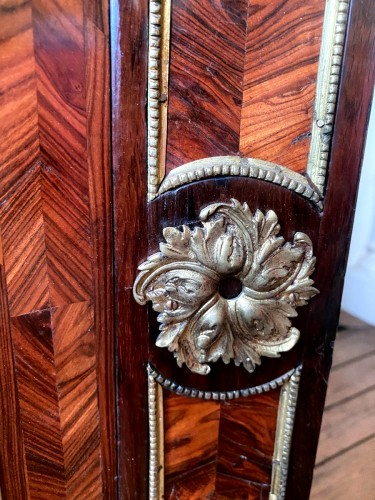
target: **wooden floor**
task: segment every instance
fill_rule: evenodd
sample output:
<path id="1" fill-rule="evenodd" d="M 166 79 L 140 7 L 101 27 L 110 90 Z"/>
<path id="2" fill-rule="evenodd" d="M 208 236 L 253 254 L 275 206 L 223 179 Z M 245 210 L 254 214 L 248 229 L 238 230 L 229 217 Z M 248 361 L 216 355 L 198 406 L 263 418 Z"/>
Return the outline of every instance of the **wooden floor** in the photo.
<path id="1" fill-rule="evenodd" d="M 330 377 L 312 490 L 310 500 L 375 500 L 375 327 L 371 327 L 346 313 L 342 313 L 335 346 L 333 366 Z"/>

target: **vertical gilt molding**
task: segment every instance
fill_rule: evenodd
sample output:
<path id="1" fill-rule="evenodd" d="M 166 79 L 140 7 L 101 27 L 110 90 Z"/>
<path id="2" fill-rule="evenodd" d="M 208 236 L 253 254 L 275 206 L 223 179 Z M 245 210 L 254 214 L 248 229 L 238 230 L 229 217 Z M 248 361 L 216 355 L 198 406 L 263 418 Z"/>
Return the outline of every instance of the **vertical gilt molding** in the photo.
<path id="1" fill-rule="evenodd" d="M 312 181 L 323 195 L 325 185 L 336 105 L 344 46 L 350 0 L 327 0 L 326 5 L 324 20 L 317 81 L 316 98 L 314 107 L 311 142 L 308 161 L 307 172 Z"/>
<path id="2" fill-rule="evenodd" d="M 148 127 L 148 202 L 156 196 L 159 185 L 165 174 L 167 124 L 168 92 L 169 62 L 170 28 L 171 0 L 149 0 L 149 35 L 148 58 L 148 95 L 147 99 Z"/>
<path id="3" fill-rule="evenodd" d="M 271 500 L 283 500 L 285 496 L 286 487 L 288 472 L 289 459 L 294 423 L 302 365 L 296 368 L 294 373 L 281 389 L 277 423 L 275 443 L 272 472 L 271 487 L 269 498 Z"/>
<path id="4" fill-rule="evenodd" d="M 150 368 L 148 368 L 148 404 L 149 426 L 149 500 L 161 500 L 164 495 L 164 457 L 163 402 L 163 389 L 156 381 L 150 373 Z"/>
<path id="5" fill-rule="evenodd" d="M 269 500 L 284 500 L 288 473 L 289 458 L 290 452 L 302 365 L 263 385 L 235 391 L 223 392 L 207 392 L 180 386 L 162 376 L 150 363 L 147 368 L 148 376 L 149 441 L 149 500 L 162 500 L 164 496 L 164 427 L 163 404 L 163 388 L 180 395 L 207 400 L 230 400 L 267 392 L 282 385 L 280 395 L 273 460 L 270 495 Z"/>

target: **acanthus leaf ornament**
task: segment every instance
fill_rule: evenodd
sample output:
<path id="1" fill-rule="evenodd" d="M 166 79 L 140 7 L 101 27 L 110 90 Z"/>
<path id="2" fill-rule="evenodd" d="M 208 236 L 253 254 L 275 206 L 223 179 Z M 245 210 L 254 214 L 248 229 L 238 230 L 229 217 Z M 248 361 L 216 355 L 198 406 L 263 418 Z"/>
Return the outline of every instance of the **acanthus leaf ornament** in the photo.
<path id="1" fill-rule="evenodd" d="M 201 374 L 207 374 L 211 371 L 208 363 L 221 359 L 227 364 L 233 359 L 237 366 L 242 365 L 250 374 L 261 361 L 261 356 L 279 357 L 280 353 L 290 350 L 298 341 L 300 332 L 291 324 L 290 318 L 297 316 L 296 308 L 305 305 L 309 299 L 318 293 L 310 278 L 315 266 L 311 240 L 305 233 L 296 232 L 292 243 L 287 242 L 279 235 L 280 229 L 277 216 L 271 209 L 265 215 L 258 209 L 253 215 L 247 205 L 232 199 L 230 204 L 218 203 L 207 206 L 200 213 L 201 227 L 190 228 L 184 224 L 181 229 L 167 226 L 163 232 L 165 242 L 160 243 L 160 251 L 150 256 L 138 268 L 140 272 L 134 284 L 134 296 L 139 305 L 151 301 L 154 310 L 159 313 L 160 333 L 156 341 L 157 346 L 166 347 L 174 354 L 180 367 L 184 362 L 191 371 Z"/>

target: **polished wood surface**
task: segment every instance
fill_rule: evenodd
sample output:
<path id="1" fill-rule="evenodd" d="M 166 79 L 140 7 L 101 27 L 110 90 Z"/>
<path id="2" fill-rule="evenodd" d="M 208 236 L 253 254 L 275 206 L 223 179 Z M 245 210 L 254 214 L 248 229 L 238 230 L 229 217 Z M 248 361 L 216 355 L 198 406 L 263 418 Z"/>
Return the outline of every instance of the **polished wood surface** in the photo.
<path id="1" fill-rule="evenodd" d="M 374 80 L 374 11 L 369 0 L 352 0 L 324 209 L 322 211 L 295 192 L 262 180 L 224 177 L 192 183 L 147 202 L 147 73 L 149 4 L 147 0 L 68 0 L 7 0 L 0 5 L 0 334 L 0 488 L 3 499 L 118 498 L 135 500 L 147 498 L 149 456 L 147 362 L 180 384 L 205 390 L 232 390 L 263 383 L 304 362 L 289 471 L 287 499 L 308 499 L 332 353 L 368 111 Z M 235 366 L 216 363 L 208 377 L 200 377 L 178 367 L 169 351 L 154 347 L 158 329 L 155 311 L 136 305 L 131 292 L 138 265 L 158 247 L 164 225 L 195 224 L 202 205 L 234 197 L 248 202 L 251 209 L 276 210 L 285 239 L 290 240 L 297 229 L 311 236 L 319 264 L 313 277 L 321 293 L 294 319 L 303 336 L 295 348 L 278 359 L 265 359 L 252 375 Z M 259 157 L 304 172 L 306 164 L 324 0 L 314 0 L 307 5 L 296 0 L 250 3 L 246 0 L 177 0 L 173 2 L 167 158 L 167 170 L 197 158 L 227 154 Z M 166 397 L 166 487 L 170 497 L 260 498 L 268 495 L 279 389 L 245 400 L 216 403 L 187 400 L 169 393 Z M 351 420 L 364 451 L 370 447 L 357 423 L 362 417 L 354 411 Z M 345 413 L 352 395 L 343 388 L 337 390 Z M 344 434 L 342 441 L 356 459 L 351 438 Z M 196 431 L 201 427 L 207 430 L 203 442 Z M 332 440 L 325 445 L 327 459 Z"/>
<path id="2" fill-rule="evenodd" d="M 375 39 L 373 27 L 375 23 L 375 11 L 371 7 L 371 2 L 366 3 L 356 0 L 352 0 L 342 71 L 342 82 L 338 97 L 338 104 L 334 131 L 324 212 L 321 220 L 318 250 L 324 252 L 324 257 L 317 269 L 316 280 L 328 296 L 318 309 L 312 319 L 313 327 L 318 331 L 315 348 L 311 339 L 307 341 L 304 365 L 299 392 L 303 395 L 297 408 L 295 430 L 295 436 L 305 435 L 307 424 L 309 429 L 308 438 L 301 440 L 295 438 L 292 448 L 287 489 L 287 498 L 298 499 L 307 496 L 311 483 L 329 371 L 331 366 L 332 352 L 339 314 L 341 297 L 345 271 L 346 257 L 348 253 L 354 212 L 348 208 L 355 205 L 361 162 L 365 143 L 367 126 L 375 76 L 375 66 L 372 61 L 375 50 Z M 361 92 L 357 91 L 361 84 Z M 311 380 L 317 381 L 312 385 Z M 305 415 L 309 416 L 308 423 Z"/>
<path id="3" fill-rule="evenodd" d="M 165 498 L 169 499 L 182 498 L 187 499 L 191 497 L 198 498 L 203 495 L 207 498 L 215 491 L 220 414 L 220 403 L 216 401 L 203 401 L 199 399 L 188 398 L 164 391 L 165 455 Z"/>
<path id="4" fill-rule="evenodd" d="M 289 0 L 281 2 L 270 2 L 266 0 L 257 0 L 249 3 L 243 88 L 243 102 L 241 118 L 240 147 L 241 156 L 260 158 L 300 172 L 305 172 L 310 144 L 311 131 L 322 30 L 325 0 L 312 0 L 307 3 L 300 0 Z"/>
<path id="5" fill-rule="evenodd" d="M 338 316 L 352 212 L 341 207 L 354 207 L 359 170 L 364 135 L 373 79 L 373 66 L 369 63 L 375 41 L 369 31 L 370 22 L 366 7 L 358 0 L 353 0 L 343 68 L 343 87 L 340 95 L 325 204 L 323 212 L 296 193 L 262 180 L 224 177 L 195 182 L 164 194 L 147 204 L 146 177 L 146 117 L 144 112 L 147 83 L 147 2 L 123 1 L 112 13 L 113 107 L 113 152 L 115 199 L 116 317 L 118 336 L 119 485 L 122 498 L 142 498 L 148 494 L 147 476 L 147 377 L 146 366 L 148 361 L 166 377 L 183 386 L 216 391 L 242 388 L 265 382 L 304 362 L 287 488 L 287 499 L 308 499 L 320 426 Z M 300 309 L 294 324 L 302 333 L 300 341 L 293 350 L 276 359 L 265 359 L 252 375 L 242 369 L 216 362 L 208 376 L 202 377 L 177 366 L 171 353 L 154 345 L 159 329 L 153 309 L 135 305 L 131 290 L 139 263 L 158 249 L 163 227 L 196 224 L 200 208 L 214 201 L 228 201 L 232 197 L 248 202 L 252 211 L 273 209 L 279 216 L 283 235 L 288 241 L 296 231 L 304 231 L 312 238 L 318 266 L 313 278 L 320 293 L 305 307 Z M 241 62 L 239 43 L 244 10 L 242 2 L 208 2 L 210 17 L 202 21 L 202 6 L 197 6 L 193 23 L 193 2 L 177 1 L 172 5 L 172 30 L 167 169 L 203 156 L 231 153 L 234 140 L 239 141 L 241 130 L 233 121 L 243 103 L 236 102 L 239 80 L 235 69 L 229 82 L 227 68 L 218 55 L 214 39 L 238 57 L 229 61 L 236 68 Z M 295 29 L 295 37 L 288 39 L 291 44 L 303 39 L 307 46 L 295 48 L 302 58 L 299 72 L 281 50 L 278 61 L 283 61 L 287 81 L 299 88 L 296 94 L 286 92 L 279 108 L 301 104 L 299 110 L 294 108 L 297 126 L 280 127 L 280 132 L 285 142 L 275 155 L 281 158 L 283 147 L 290 150 L 291 166 L 306 164 L 309 138 L 306 125 L 310 119 L 315 82 L 311 75 L 317 61 L 319 40 L 316 35 L 321 26 L 322 4 L 315 1 L 302 21 L 306 28 L 300 31 L 291 4 L 287 2 L 286 29 Z M 232 476 L 228 482 L 214 479 L 215 469 L 212 463 L 214 444 L 208 437 L 205 442 L 208 458 L 206 463 L 193 439 L 191 426 L 170 417 L 177 408 L 166 406 L 172 412 L 165 428 L 168 444 L 167 492 L 172 495 L 173 483 L 181 494 L 198 498 L 195 484 L 201 484 L 201 494 L 207 496 L 215 483 L 215 493 L 237 497 L 230 484 L 239 484 Z M 213 421 L 216 409 L 210 407 L 204 425 L 212 426 L 212 437 L 218 435 L 217 442 L 232 435 L 218 432 Z M 184 472 L 189 466 L 189 445 L 202 467 L 189 474 Z M 254 469 L 253 482 L 268 485 L 262 471 Z M 267 74 L 275 68 L 275 90 L 278 76 L 276 63 L 271 67 L 264 65 L 258 70 Z M 225 31 L 224 19 L 237 22 L 240 29 Z M 223 469 L 231 474 L 232 458 L 222 462 Z M 277 12 L 281 19 L 275 26 L 282 40 L 282 12 Z M 251 415 L 244 412 L 246 422 L 258 419 L 253 409 Z M 212 53 L 213 69 L 208 77 L 208 55 Z M 234 402 L 229 402 L 228 411 L 237 411 Z M 235 421 L 240 423 L 242 409 L 238 410 Z M 213 136 L 212 128 L 221 136 L 217 141 Z M 265 11 L 260 10 L 254 14 L 260 19 Z M 265 146 L 261 155 L 265 160 L 268 152 Z M 359 80 L 363 86 L 362 93 L 357 92 Z M 276 124 L 277 119 L 269 113 L 267 117 Z M 208 29 L 215 19 L 217 29 Z M 194 33 L 189 38 L 188 25 Z M 225 81 L 227 93 L 222 94 Z M 292 145 L 290 132 L 296 140 Z M 131 409 L 126 403 L 133 400 Z M 222 18 L 217 15 L 220 6 Z"/>
<path id="6" fill-rule="evenodd" d="M 3 262 L 0 267 L 0 277 L 1 281 L 0 294 L 0 312 L 1 316 L 0 327 L 0 350 L 1 354 L 0 373 L 0 400 L 2 420 L 2 425 L 0 426 L 1 478 L 1 488 L 3 497 L 11 492 L 14 498 L 18 499 L 27 498 L 27 491 L 25 453 L 20 422 L 20 414 L 16 381 L 14 375 L 14 362 L 8 303 L 6 293 L 6 285 L 4 267 Z"/>
<path id="7" fill-rule="evenodd" d="M 114 188 L 113 195 L 114 213 L 115 293 L 116 351 L 117 405 L 118 411 L 117 428 L 118 450 L 118 496 L 125 499 L 142 499 L 148 495 L 148 440 L 146 359 L 148 355 L 148 337 L 147 318 L 136 310 L 132 290 L 140 254 L 147 252 L 146 207 L 146 187 L 147 183 L 146 160 L 146 124 L 145 109 L 147 66 L 147 39 L 148 7 L 147 0 L 112 2 L 111 15 L 112 107 L 112 153 Z"/>
<path id="8" fill-rule="evenodd" d="M 102 498 L 115 498 L 114 397 L 113 362 L 111 185 L 109 119 L 109 32 L 106 1 L 95 3 L 78 0 L 53 2 L 48 0 L 21 2 L 14 0 L 0 6 L 0 112 L 1 146 L 0 193 L 1 198 L 0 219 L 3 258 L 2 269 L 3 344 L 1 365 L 10 391 L 3 413 L 1 449 L 1 490 L 4 498 Z M 15 458 L 6 460 L 11 450 Z"/>
<path id="9" fill-rule="evenodd" d="M 320 221 L 319 210 L 296 193 L 273 184 L 260 181 L 262 180 L 234 177 L 225 177 L 215 180 L 211 179 L 195 182 L 179 188 L 177 192 L 168 192 L 155 199 L 149 206 L 148 254 L 156 253 L 160 241 L 162 241 L 164 227 L 178 227 L 198 220 L 201 208 L 212 202 L 229 202 L 232 197 L 248 204 L 253 214 L 257 208 L 265 212 L 273 207 L 279 217 L 280 231 L 286 241 L 291 241 L 296 231 L 306 231 L 313 243 L 314 251 L 318 261 L 323 258 L 315 249 L 318 242 L 317 228 Z M 166 377 L 180 385 L 195 388 L 199 390 L 222 391 L 238 390 L 263 384 L 282 375 L 300 364 L 305 341 L 317 335 L 312 324 L 307 320 L 325 301 L 323 294 L 318 294 L 307 306 L 301 307 L 293 323 L 304 335 L 292 350 L 284 353 L 278 358 L 262 357 L 261 364 L 253 373 L 247 372 L 242 366 L 238 367 L 232 362 L 226 365 L 220 360 L 211 364 L 211 372 L 204 376 L 192 372 L 184 365 L 180 368 L 175 361 L 173 354 L 166 349 L 162 349 L 156 346 L 154 341 L 150 342 L 148 357 L 152 364 Z M 157 320 L 157 311 L 148 310 L 149 334 L 152 340 L 157 338 L 159 331 Z M 145 314 L 144 307 L 136 305 L 139 315 Z M 283 210 L 286 205 L 293 208 L 287 212 Z M 316 287 L 320 289 L 320 282 L 316 280 Z M 139 255 L 139 263 L 143 260 Z"/>
<path id="10" fill-rule="evenodd" d="M 277 414 L 280 392 L 279 388 L 266 393 L 233 401 L 218 402 L 189 398 L 164 391 L 165 453 L 165 498 L 176 499 L 205 498 L 262 498 L 269 494 Z"/>
<path id="11" fill-rule="evenodd" d="M 325 1 L 315 0 L 307 5 L 299 0 L 290 0 L 279 2 L 238 0 L 221 2 L 214 0 L 177 0 L 172 3 L 170 73 L 170 82 L 168 112 L 167 171 L 191 161 L 212 156 L 235 155 L 258 158 L 279 164 L 301 172 L 305 171 L 310 143 L 311 129 Z"/>
<path id="12" fill-rule="evenodd" d="M 211 156 L 234 155 L 238 154 L 240 133 L 243 75 L 248 0 L 240 0 L 219 2 L 214 0 L 176 0 L 172 6 L 168 120 L 167 160 L 166 165 L 168 171 L 190 161 Z"/>

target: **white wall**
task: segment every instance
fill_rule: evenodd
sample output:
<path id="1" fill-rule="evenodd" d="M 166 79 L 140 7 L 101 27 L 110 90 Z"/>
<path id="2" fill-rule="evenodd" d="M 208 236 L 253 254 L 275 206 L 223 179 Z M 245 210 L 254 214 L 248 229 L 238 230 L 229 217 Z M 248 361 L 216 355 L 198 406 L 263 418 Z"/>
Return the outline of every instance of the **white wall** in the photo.
<path id="1" fill-rule="evenodd" d="M 342 308 L 348 312 L 375 326 L 375 105 L 374 100 L 371 113 L 361 177 L 352 237 L 342 303 Z"/>

